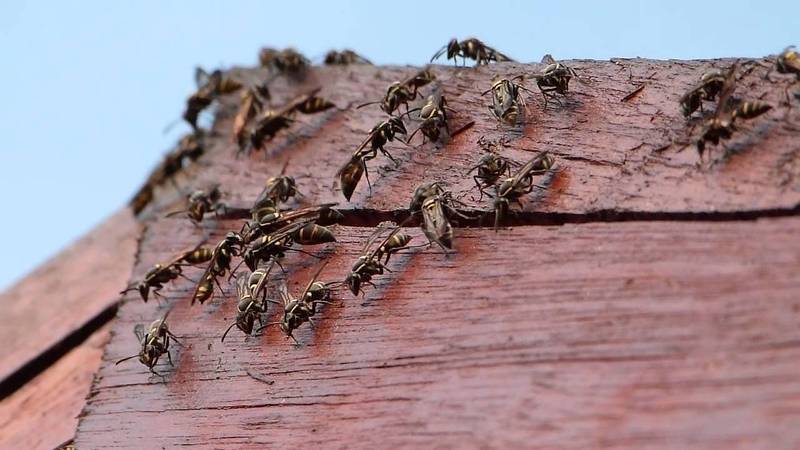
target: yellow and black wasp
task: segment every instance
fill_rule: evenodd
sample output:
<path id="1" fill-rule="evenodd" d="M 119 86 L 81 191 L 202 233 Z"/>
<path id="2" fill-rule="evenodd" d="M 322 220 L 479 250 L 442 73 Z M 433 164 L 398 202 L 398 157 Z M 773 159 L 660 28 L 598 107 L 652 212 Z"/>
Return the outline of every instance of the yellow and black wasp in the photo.
<path id="1" fill-rule="evenodd" d="M 268 87 L 266 83 L 249 88 L 243 92 L 239 109 L 233 121 L 233 132 L 234 142 L 238 144 L 240 152 L 247 150 L 250 132 L 248 125 L 264 108 L 267 102 L 272 98 Z"/>
<path id="2" fill-rule="evenodd" d="M 349 201 L 362 176 L 366 173 L 368 185 L 370 184 L 367 170 L 366 162 L 376 157 L 379 151 L 397 165 L 399 164 L 384 147 L 386 143 L 394 140 L 397 135 L 406 135 L 407 131 L 401 117 L 393 117 L 379 123 L 371 129 L 367 137 L 354 152 L 346 164 L 337 171 L 336 176 L 339 180 L 343 195 Z"/>
<path id="3" fill-rule="evenodd" d="M 253 131 L 250 136 L 252 148 L 258 150 L 262 149 L 264 142 L 270 140 L 280 131 L 289 127 L 294 120 L 293 115 L 298 112 L 305 114 L 311 114 L 321 112 L 331 108 L 335 107 L 335 104 L 317 95 L 322 88 L 318 87 L 305 94 L 299 96 L 289 102 L 280 109 L 276 111 L 268 110 L 263 113 L 254 126 Z"/>
<path id="4" fill-rule="evenodd" d="M 779 73 L 788 74 L 795 74 L 800 81 L 800 54 L 795 50 L 795 46 L 789 46 L 776 58 L 775 68 Z"/>
<path id="5" fill-rule="evenodd" d="M 130 201 L 129 204 L 135 214 L 139 214 L 153 199 L 155 187 L 164 183 L 181 170 L 182 170 L 187 161 L 194 161 L 200 157 L 204 152 L 203 140 L 204 134 L 201 129 L 195 132 L 184 135 L 179 141 L 176 148 L 164 155 L 163 159 L 152 171 L 145 182 Z"/>
<path id="6" fill-rule="evenodd" d="M 323 226 L 328 225 L 335 224 L 342 220 L 343 216 L 340 212 L 332 208 L 336 203 L 329 203 L 293 210 L 279 210 L 276 208 L 265 207 L 253 212 L 252 220 L 246 224 L 245 228 L 242 233 L 246 243 L 250 243 L 262 235 L 270 233 L 280 228 L 297 221 L 305 221 Z"/>
<path id="7" fill-rule="evenodd" d="M 191 125 L 194 130 L 197 130 L 197 121 L 199 114 L 213 102 L 218 97 L 234 92 L 242 87 L 242 84 L 232 78 L 224 76 L 221 70 L 216 70 L 209 74 L 202 69 L 198 67 L 195 72 L 195 78 L 198 88 L 187 100 L 186 107 L 183 116 L 184 120 Z"/>
<path id="8" fill-rule="evenodd" d="M 317 304 L 331 304 L 327 299 L 315 299 L 315 294 L 312 293 L 312 288 L 318 285 L 317 279 L 328 262 L 324 262 L 315 273 L 302 293 L 298 298 L 291 297 L 285 284 L 281 285 L 279 292 L 281 299 L 281 304 L 284 310 L 283 316 L 279 322 L 270 323 L 265 326 L 279 325 L 280 329 L 297 344 L 299 344 L 293 335 L 293 331 L 306 322 L 313 324 L 311 320 L 316 313 Z M 319 288 L 314 292 L 319 293 Z"/>
<path id="9" fill-rule="evenodd" d="M 214 185 L 207 191 L 202 189 L 198 189 L 192 192 L 187 196 L 188 204 L 186 209 L 169 213 L 167 217 L 185 213 L 195 223 L 200 223 L 203 219 L 206 213 L 215 212 L 225 209 L 225 205 L 219 201 L 223 195 L 219 185 Z"/>
<path id="10" fill-rule="evenodd" d="M 277 209 L 279 203 L 285 203 L 291 198 L 299 194 L 296 181 L 292 176 L 285 175 L 286 168 L 288 165 L 288 161 L 283 167 L 279 175 L 268 178 L 264 187 L 257 197 L 251 209 L 251 213 L 267 208 Z"/>
<path id="11" fill-rule="evenodd" d="M 464 65 L 466 65 L 466 59 L 468 58 L 476 61 L 476 65 L 484 65 L 493 62 L 513 62 L 512 59 L 491 47 L 487 46 L 483 42 L 476 38 L 470 38 L 460 41 L 454 38 L 433 55 L 430 61 L 431 62 L 446 54 L 448 60 L 452 59 L 457 66 L 457 57 L 461 57 Z"/>
<path id="12" fill-rule="evenodd" d="M 416 99 L 420 88 L 434 81 L 437 78 L 429 68 L 425 68 L 404 81 L 392 83 L 388 88 L 387 92 L 382 100 L 362 104 L 357 107 L 358 108 L 373 104 L 380 104 L 380 109 L 391 116 L 402 104 L 408 109 L 408 103 Z"/>
<path id="13" fill-rule="evenodd" d="M 319 225 L 308 219 L 293 222 L 269 234 L 265 234 L 253 242 L 243 253 L 243 261 L 250 270 L 255 270 L 260 261 L 274 260 L 280 265 L 277 259 L 283 257 L 287 250 L 302 251 L 291 247 L 295 243 L 302 245 L 317 245 L 336 241 L 335 235 L 326 227 Z"/>
<path id="14" fill-rule="evenodd" d="M 362 284 L 369 284 L 374 286 L 371 281 L 372 277 L 376 275 L 381 275 L 389 269 L 384 265 L 388 263 L 390 255 L 407 247 L 410 237 L 406 235 L 399 235 L 402 226 L 390 222 L 379 225 L 368 239 L 363 248 L 361 254 L 353 265 L 344 282 L 354 295 L 363 294 Z M 387 235 L 379 244 L 374 245 L 381 233 L 385 232 L 388 227 L 392 230 Z M 381 262 L 382 257 L 386 260 Z"/>
<path id="15" fill-rule="evenodd" d="M 213 296 L 214 283 L 218 283 L 217 278 L 225 275 L 231 268 L 231 264 L 233 257 L 240 255 L 244 245 L 243 237 L 238 233 L 231 231 L 220 241 L 214 249 L 208 265 L 200 279 L 193 294 L 191 303 L 200 302 L 201 304 Z"/>
<path id="16" fill-rule="evenodd" d="M 269 280 L 269 275 L 274 264 L 271 264 L 267 267 L 261 267 L 255 270 L 247 276 L 240 277 L 237 281 L 237 292 L 239 300 L 237 306 L 237 311 L 235 321 L 226 329 L 221 338 L 222 342 L 230 330 L 235 326 L 239 328 L 246 336 L 251 334 L 256 321 L 263 326 L 262 317 L 267 311 L 267 294 L 266 287 Z"/>
<path id="17" fill-rule="evenodd" d="M 510 176 L 511 165 L 519 165 L 507 158 L 496 153 L 493 149 L 498 146 L 507 146 L 507 142 L 501 139 L 499 142 L 487 142 L 484 137 L 478 139 L 478 144 L 487 152 L 480 159 L 477 165 L 473 166 L 467 174 L 477 170 L 477 174 L 472 177 L 480 193 L 480 200 L 482 199 L 486 189 L 495 186 L 500 178 L 504 175 Z"/>
<path id="18" fill-rule="evenodd" d="M 492 92 L 492 106 L 488 107 L 493 116 L 506 125 L 512 126 L 516 124 L 525 103 L 523 98 L 519 94 L 520 89 L 528 90 L 512 81 L 523 77 L 521 75 L 510 79 L 506 78 L 497 78 L 490 89 L 482 93 L 482 95 Z"/>
<path id="19" fill-rule="evenodd" d="M 495 229 L 498 229 L 508 210 L 509 206 L 512 201 L 517 203 L 521 206 L 520 198 L 525 195 L 531 192 L 535 186 L 533 182 L 533 176 L 540 175 L 551 169 L 555 161 L 553 157 L 547 152 L 541 152 L 530 160 L 517 171 L 513 176 L 505 178 L 496 188 L 496 194 L 494 202 L 495 222 Z"/>
<path id="20" fill-rule="evenodd" d="M 421 213 L 423 219 L 421 227 L 424 233 L 431 243 L 436 243 L 445 251 L 452 249 L 453 229 L 448 216 L 468 217 L 456 210 L 454 206 L 456 202 L 449 191 L 444 190 L 441 182 L 421 183 L 413 193 L 409 208 L 410 214 Z"/>
<path id="21" fill-rule="evenodd" d="M 149 368 L 150 372 L 158 376 L 164 376 L 154 370 L 154 367 L 162 355 L 166 354 L 170 365 L 172 365 L 171 356 L 169 352 L 170 338 L 179 343 L 177 337 L 170 331 L 166 321 L 169 311 L 161 319 L 154 321 L 146 332 L 142 324 L 137 324 L 134 328 L 134 332 L 140 343 L 141 347 L 139 353 L 116 361 L 115 365 L 130 359 L 138 357 L 140 362 Z"/>
<path id="22" fill-rule="evenodd" d="M 208 248 L 199 245 L 192 249 L 180 253 L 174 258 L 166 264 L 155 264 L 145 275 L 141 281 L 130 286 L 119 293 L 122 294 L 134 290 L 138 291 L 144 302 L 148 301 L 150 290 L 155 296 L 160 297 L 160 291 L 163 287 L 163 285 L 182 276 L 182 268 L 187 265 L 194 265 L 201 264 L 210 260 L 213 252 Z"/>
<path id="23" fill-rule="evenodd" d="M 443 128 L 449 137 L 450 133 L 447 113 L 448 107 L 445 97 L 442 95 L 437 96 L 432 95 L 428 97 L 425 103 L 419 110 L 419 118 L 422 120 L 418 128 L 409 136 L 408 141 L 410 142 L 414 135 L 420 130 L 424 137 L 433 142 L 439 141 L 441 134 Z"/>
<path id="24" fill-rule="evenodd" d="M 714 101 L 722 89 L 725 81 L 725 75 L 720 69 L 713 69 L 703 74 L 699 83 L 683 95 L 679 100 L 679 104 L 681 112 L 684 116 L 688 118 L 696 111 L 703 108 L 702 103 L 703 100 Z"/>
<path id="25" fill-rule="evenodd" d="M 367 59 L 353 51 L 348 49 L 340 51 L 332 50 L 325 55 L 324 62 L 325 65 L 340 65 L 363 64 L 371 65 L 372 63 Z"/>
<path id="26" fill-rule="evenodd" d="M 699 136 L 696 141 L 696 147 L 701 159 L 707 142 L 716 145 L 722 140 L 728 140 L 736 129 L 735 122 L 736 118 L 745 119 L 752 119 L 765 113 L 773 107 L 769 103 L 758 101 L 740 101 L 737 105 L 733 98 L 733 93 L 735 89 L 735 82 L 738 65 L 735 63 L 728 71 L 719 97 L 717 106 L 713 116 L 705 120 Z"/>
<path id="27" fill-rule="evenodd" d="M 572 78 L 574 78 L 583 84 L 585 81 L 580 77 L 574 69 L 554 60 L 551 55 L 546 55 L 541 62 L 547 65 L 538 73 L 531 76 L 536 81 L 537 85 L 543 96 L 546 108 L 549 97 L 561 103 L 556 94 L 564 96 L 569 92 L 569 84 Z"/>

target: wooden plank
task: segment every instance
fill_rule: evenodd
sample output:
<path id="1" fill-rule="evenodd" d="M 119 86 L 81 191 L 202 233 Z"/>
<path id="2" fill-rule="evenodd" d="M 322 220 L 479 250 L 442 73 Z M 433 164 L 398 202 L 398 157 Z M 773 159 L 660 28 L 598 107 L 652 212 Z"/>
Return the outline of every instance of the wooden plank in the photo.
<path id="1" fill-rule="evenodd" d="M 86 342 L 72 350 L 39 375 L 8 397 L 0 401 L 0 427 L 3 431 L 0 435 L 0 448 L 15 449 L 53 449 L 74 437 L 78 421 L 78 415 L 82 409 L 94 375 L 100 364 L 104 346 L 110 337 L 110 325 L 108 324 L 95 332 Z"/>
<path id="2" fill-rule="evenodd" d="M 191 283 L 183 280 L 163 291 L 170 300 L 160 308 L 133 298 L 122 306 L 76 437 L 77 448 L 154 448 L 187 445 L 221 448 L 324 445 L 328 447 L 429 447 L 716 448 L 797 448 L 800 444 L 800 379 L 796 376 L 800 367 L 800 217 L 742 222 L 627 222 L 515 228 L 510 230 L 458 229 L 454 255 L 421 248 L 393 258 L 391 269 L 363 299 L 336 291 L 335 304 L 323 309 L 316 330 L 304 326 L 296 335 L 302 345 L 294 347 L 273 326 L 262 336 L 246 338 L 237 333 L 221 344 L 218 338 L 236 310 L 230 286 L 228 299 L 190 308 Z M 134 324 L 152 321 L 172 305 L 171 326 L 184 345 L 173 349 L 174 368 L 159 364 L 167 379 L 152 376 L 136 361 L 114 367 L 115 360 L 136 351 L 138 345 L 131 331 Z M 181 245 L 195 242 L 201 231 L 175 228 L 173 220 L 159 220 L 147 228 L 137 273 Z M 337 227 L 339 242 L 319 254 L 333 253 L 322 279 L 341 280 L 369 231 L 365 228 Z M 309 257 L 291 256 L 286 263 L 291 290 L 298 291 L 319 263 Z M 218 222 L 215 238 L 238 222 Z M 413 229 L 416 242 L 424 242 L 419 230 Z"/>
<path id="3" fill-rule="evenodd" d="M 455 113 L 450 116 L 453 130 L 472 120 L 476 125 L 443 146 L 422 145 L 418 134 L 409 148 L 395 142 L 386 147 L 401 164 L 396 169 L 383 155 L 370 162 L 371 196 L 364 179 L 349 204 L 334 187 L 335 174 L 375 124 L 387 117 L 375 106 L 354 108 L 365 100 L 380 99 L 389 83 L 406 77 L 418 69 L 391 67 L 317 67 L 303 83 L 291 83 L 280 77 L 271 84 L 276 108 L 303 91 L 321 85 L 321 95 L 340 107 L 320 114 L 298 117 L 299 123 L 267 144 L 267 151 L 238 158 L 230 133 L 238 96 L 227 96 L 219 107 L 213 135 L 208 141 L 208 153 L 181 184 L 182 189 L 222 182 L 229 205 L 247 206 L 254 200 L 267 177 L 278 173 L 286 162 L 288 173 L 298 176 L 305 203 L 337 201 L 344 207 L 391 212 L 406 208 L 414 188 L 423 181 L 442 180 L 468 208 L 483 209 L 490 207 L 491 199 L 479 201 L 472 178 L 466 175 L 482 155 L 476 142 L 481 135 L 491 140 L 508 137 L 512 143 L 500 153 L 517 161 L 527 161 L 535 152 L 547 150 L 556 156 L 561 172 L 539 182 L 549 187 L 526 198 L 526 210 L 543 214 L 714 213 L 728 211 L 739 212 L 797 208 L 800 203 L 800 146 L 797 110 L 784 102 L 790 77 L 763 79 L 768 63 L 763 59 L 744 65 L 737 95 L 769 102 L 775 107 L 769 113 L 741 126 L 724 153 L 721 147 L 710 151 L 711 162 L 700 164 L 693 146 L 685 147 L 701 128 L 695 119 L 693 135 L 678 109 L 678 100 L 710 67 L 728 67 L 733 60 L 683 61 L 630 60 L 612 61 L 567 61 L 592 84 L 571 83 L 573 92 L 559 105 L 553 102 L 544 110 L 540 95 L 527 95 L 528 112 L 523 123 L 515 128 L 503 127 L 486 111 L 491 98 L 479 94 L 490 87 L 494 77 L 536 73 L 542 65 L 499 64 L 467 70 L 435 65 L 438 83 L 422 89 L 423 94 L 443 91 Z M 166 188 L 158 214 L 178 208 L 183 196 Z M 252 83 L 268 78 L 264 71 L 239 69 L 233 74 Z M 621 103 L 623 96 L 645 82 L 646 86 L 634 99 Z M 407 120 L 409 131 L 416 129 L 416 121 Z"/>
<path id="4" fill-rule="evenodd" d="M 136 245 L 141 227 L 128 209 L 124 209 L 93 229 L 87 235 L 58 254 L 0 296 L 3 312 L 0 316 L 0 341 L 5 343 L 5 351 L 0 354 L 0 382 L 4 383 L 48 352 L 60 352 L 59 347 L 64 341 L 81 332 L 82 328 L 109 310 L 119 299 L 119 291 L 124 288 L 130 276 L 136 253 Z M 37 368 L 27 367 L 34 372 Z"/>

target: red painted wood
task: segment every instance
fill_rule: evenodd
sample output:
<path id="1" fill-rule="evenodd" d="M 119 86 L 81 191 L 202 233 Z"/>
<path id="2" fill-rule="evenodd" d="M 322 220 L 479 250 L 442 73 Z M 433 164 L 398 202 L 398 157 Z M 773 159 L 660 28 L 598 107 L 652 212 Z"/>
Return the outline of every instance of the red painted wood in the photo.
<path id="1" fill-rule="evenodd" d="M 452 108 L 452 129 L 474 120 L 475 126 L 443 145 L 387 145 L 401 164 L 396 169 L 382 156 L 370 163 L 371 197 L 364 179 L 349 203 L 333 187 L 334 175 L 371 128 L 386 117 L 377 107 L 355 108 L 361 102 L 380 99 L 388 84 L 418 70 L 410 67 L 316 67 L 302 83 L 279 78 L 270 85 L 274 108 L 315 87 L 340 108 L 315 115 L 297 115 L 298 123 L 269 143 L 265 151 L 238 158 L 230 133 L 238 96 L 224 97 L 203 157 L 155 190 L 155 201 L 139 218 L 146 228 L 137 247 L 140 227 L 130 217 L 116 218 L 4 296 L 17 312 L 3 317 L 13 328 L 0 327 L 0 337 L 17 345 L 1 366 L 9 372 L 97 314 L 131 279 L 136 281 L 152 266 L 205 239 L 213 242 L 242 222 L 209 218 L 199 228 L 181 217 L 163 218 L 165 213 L 182 208 L 186 192 L 220 182 L 230 206 L 247 206 L 256 198 L 265 180 L 286 166 L 304 194 L 294 205 L 336 201 L 355 225 L 372 211 L 384 215 L 406 208 L 415 187 L 423 181 L 442 180 L 469 208 L 488 209 L 491 200 L 478 201 L 468 171 L 482 155 L 476 139 L 511 138 L 502 154 L 521 162 L 546 149 L 557 157 L 558 173 L 539 182 L 549 187 L 524 199 L 528 213 L 513 230 L 456 229 L 455 254 L 420 249 L 393 259 L 392 269 L 363 300 L 339 291 L 336 304 L 324 309 L 317 329 L 302 328 L 296 335 L 303 345 L 296 349 L 272 327 L 264 336 L 244 340 L 236 331 L 224 345 L 217 340 L 236 309 L 232 298 L 189 308 L 193 285 L 183 279 L 164 288 L 168 301 L 144 304 L 131 292 L 122 307 L 77 431 L 77 448 L 152 447 L 193 444 L 211 448 L 317 444 L 346 447 L 480 447 L 497 446 L 797 448 L 797 324 L 800 221 L 796 218 L 737 219 L 795 214 L 800 200 L 800 145 L 797 107 L 784 102 L 790 77 L 762 78 L 767 61 L 744 64 L 738 94 L 771 102 L 773 111 L 742 126 L 726 148 L 711 151 L 712 160 L 699 165 L 693 148 L 681 150 L 691 137 L 676 100 L 710 67 L 725 67 L 733 61 L 569 61 L 590 83 L 576 84 L 564 103 L 543 109 L 539 95 L 529 96 L 525 120 L 518 128 L 501 127 L 486 109 L 491 99 L 480 96 L 495 77 L 537 72 L 542 65 L 501 64 L 473 69 L 433 68 L 440 82 L 421 90 L 443 92 Z M 115 367 L 113 362 L 138 350 L 131 330 L 136 323 L 148 323 L 173 305 L 170 322 L 186 346 L 173 348 L 176 367 L 158 366 L 168 374 L 164 384 L 134 360 Z M 322 279 L 342 279 L 370 230 L 360 227 L 337 227 L 339 243 L 314 249 L 331 258 Z M 319 261 L 293 254 L 285 264 L 291 289 L 298 294 Z M 57 291 L 65 298 L 56 320 L 29 306 Z M 538 213 L 606 223 L 536 227 Z M 265 71 L 236 68 L 234 75 L 251 83 L 267 78 Z M 33 322 L 45 332 L 30 343 L 20 338 Z M 88 360 L 75 372 L 83 379 L 95 370 Z M 720 222 L 690 222 L 695 212 Z M 646 87 L 626 102 L 619 101 L 643 83 Z M 41 376 L 58 378 L 55 366 Z M 75 390 L 42 388 L 44 392 L 79 392 Z M 415 243 L 425 242 L 420 232 L 414 229 Z M 200 270 L 184 272 L 196 280 Z"/>
<path id="2" fill-rule="evenodd" d="M 335 304 L 322 311 L 316 331 L 304 326 L 296 335 L 302 345 L 296 348 L 273 327 L 262 336 L 246 338 L 235 332 L 223 345 L 218 339 L 236 309 L 233 297 L 190 308 L 191 282 L 180 282 L 169 290 L 172 328 L 185 345 L 174 352 L 175 368 L 159 366 L 167 375 L 164 382 L 137 363 L 114 366 L 113 361 L 136 350 L 133 324 L 150 321 L 162 312 L 133 299 L 123 306 L 77 434 L 77 447 L 102 448 L 196 445 L 218 448 L 315 445 L 342 447 L 488 447 L 552 446 L 582 448 L 613 447 L 791 448 L 800 445 L 798 364 L 800 335 L 800 222 L 799 218 L 719 223 L 641 222 L 516 228 L 495 233 L 485 229 L 458 229 L 454 255 L 422 249 L 394 258 L 391 269 L 363 299 L 337 291 Z M 322 280 L 342 279 L 369 229 L 337 227 L 339 239 Z M 298 293 L 318 263 L 307 258 L 290 258 L 286 266 L 292 292 Z M 170 241 L 168 220 L 149 226 L 142 253 L 159 254 Z M 412 231 L 417 242 L 424 240 L 418 229 Z M 223 223 L 217 235 L 233 223 Z"/>
<path id="3" fill-rule="evenodd" d="M 0 316 L 0 340 L 6 344 L 6 350 L 0 354 L 0 381 L 18 370 L 31 360 L 60 342 L 119 300 L 119 291 L 127 284 L 133 266 L 140 226 L 126 208 L 96 227 L 81 239 L 62 251 L 0 296 L 3 312 Z"/>

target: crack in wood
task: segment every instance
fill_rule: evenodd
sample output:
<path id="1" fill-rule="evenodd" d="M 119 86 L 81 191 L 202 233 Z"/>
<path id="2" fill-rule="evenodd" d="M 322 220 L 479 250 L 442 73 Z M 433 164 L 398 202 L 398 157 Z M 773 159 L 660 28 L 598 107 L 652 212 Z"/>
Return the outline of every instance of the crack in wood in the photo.
<path id="1" fill-rule="evenodd" d="M 745 210 L 717 211 L 631 211 L 612 209 L 600 209 L 583 213 L 569 213 L 530 211 L 511 211 L 507 218 L 506 226 L 555 226 L 571 224 L 629 222 L 637 221 L 723 222 L 728 221 L 752 221 L 764 218 L 792 217 L 800 214 L 800 203 L 790 208 L 776 208 Z M 384 210 L 362 208 L 360 209 L 336 209 L 344 216 L 337 224 L 350 227 L 373 227 L 383 222 L 390 221 L 401 223 L 406 227 L 416 227 L 420 225 L 420 217 L 409 218 L 409 211 L 404 209 Z M 459 213 L 471 218 L 467 219 L 458 217 L 451 219 L 454 228 L 472 228 L 491 227 L 494 219 L 492 210 L 456 209 Z M 220 219 L 250 219 L 250 213 L 248 208 L 228 208 L 224 214 L 220 215 Z"/>

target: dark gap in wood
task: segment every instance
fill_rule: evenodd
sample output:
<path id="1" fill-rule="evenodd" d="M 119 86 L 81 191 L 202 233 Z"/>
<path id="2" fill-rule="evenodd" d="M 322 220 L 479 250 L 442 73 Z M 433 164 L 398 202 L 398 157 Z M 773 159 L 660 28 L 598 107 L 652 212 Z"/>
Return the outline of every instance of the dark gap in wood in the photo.
<path id="1" fill-rule="evenodd" d="M 118 302 L 104 309 L 104 310 L 61 340 L 31 360 L 0 382 L 0 401 L 7 397 L 54 364 L 58 360 L 70 351 L 83 343 L 95 332 L 115 317 L 118 309 Z"/>
<path id="2" fill-rule="evenodd" d="M 697 212 L 641 211 L 599 210 L 586 213 L 568 213 L 525 211 L 515 211 L 511 210 L 504 221 L 504 226 L 555 226 L 569 224 L 629 222 L 634 221 L 671 221 L 694 222 L 752 221 L 764 218 L 776 218 L 800 215 L 800 204 L 790 208 L 781 208 L 734 211 L 701 211 Z M 400 223 L 406 220 L 409 215 L 408 210 L 382 210 L 363 208 L 365 209 L 337 209 L 344 217 L 338 224 L 354 227 L 373 227 L 382 222 L 389 221 Z M 458 210 L 458 212 L 469 218 L 451 217 L 452 226 L 459 228 L 493 227 L 494 213 L 490 210 Z M 229 208 L 223 216 L 227 219 L 250 219 L 250 214 L 247 208 Z M 418 215 L 403 224 L 406 226 L 420 226 L 420 216 Z"/>

